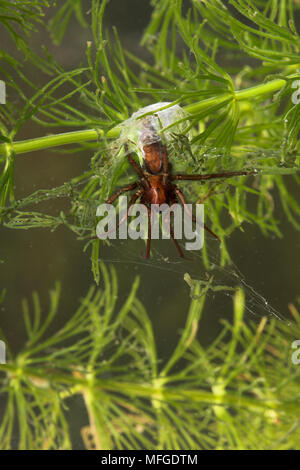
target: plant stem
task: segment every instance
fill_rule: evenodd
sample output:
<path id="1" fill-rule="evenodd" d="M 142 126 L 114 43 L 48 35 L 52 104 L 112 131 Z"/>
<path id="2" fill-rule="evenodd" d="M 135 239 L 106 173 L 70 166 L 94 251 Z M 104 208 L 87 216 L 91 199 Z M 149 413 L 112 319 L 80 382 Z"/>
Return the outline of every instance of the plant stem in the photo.
<path id="1" fill-rule="evenodd" d="M 250 396 L 246 396 L 228 391 L 219 395 L 208 390 L 196 389 L 185 389 L 181 388 L 177 391 L 165 387 L 161 389 L 146 383 L 139 383 L 97 379 L 93 383 L 94 391 L 110 394 L 119 394 L 123 392 L 125 396 L 138 397 L 138 398 L 166 400 L 166 402 L 177 402 L 189 400 L 192 403 L 204 403 L 209 405 L 224 406 L 231 406 L 238 405 L 238 407 L 255 410 L 276 410 L 282 412 L 295 414 L 299 412 L 299 400 L 295 398 L 292 400 L 268 399 L 260 399 Z M 0 371 L 6 372 L 11 379 L 17 377 L 21 380 L 25 377 L 31 380 L 40 379 L 47 380 L 47 383 L 52 384 L 58 383 L 67 386 L 73 386 L 74 388 L 62 393 L 60 397 L 70 397 L 71 391 L 75 394 L 80 393 L 90 386 L 90 381 L 85 377 L 76 377 L 67 373 L 57 372 L 46 374 L 45 371 L 41 371 L 34 368 L 21 367 L 12 363 L 10 364 L 0 364 Z"/>
<path id="2" fill-rule="evenodd" d="M 101 129 L 90 129 L 86 130 L 76 131 L 41 137 L 17 142 L 0 144 L 0 155 L 9 155 L 12 151 L 16 154 L 21 154 L 30 152 L 69 144 L 73 144 L 83 142 L 95 141 L 104 136 L 104 131 Z M 239 90 L 235 92 L 235 99 L 238 101 L 246 100 L 250 98 L 255 98 L 266 95 L 279 90 L 286 84 L 286 80 L 282 79 L 278 79 L 243 90 Z M 231 96 L 230 92 L 217 97 L 207 99 L 191 105 L 187 105 L 184 109 L 191 114 L 195 114 L 207 109 L 226 100 Z M 117 126 L 106 133 L 106 138 L 117 138 L 121 129 Z"/>
<path id="3" fill-rule="evenodd" d="M 46 136 L 22 141 L 18 141 L 10 144 L 0 144 L 0 155 L 2 154 L 9 155 L 12 150 L 16 154 L 21 154 L 44 149 L 83 142 L 95 141 L 102 137 L 104 134 L 103 130 L 97 129 L 89 129 L 87 130 L 75 131 Z M 107 133 L 107 136 L 111 138 L 119 135 L 116 127 Z"/>
<path id="4" fill-rule="evenodd" d="M 286 84 L 286 80 L 281 79 L 277 79 L 272 81 L 242 90 L 235 91 L 235 100 L 240 101 L 245 100 L 251 98 L 255 98 L 280 90 Z M 195 114 L 221 103 L 222 101 L 226 101 L 233 94 L 229 93 L 216 97 L 207 99 L 195 104 L 189 105 L 184 108 L 188 113 Z"/>

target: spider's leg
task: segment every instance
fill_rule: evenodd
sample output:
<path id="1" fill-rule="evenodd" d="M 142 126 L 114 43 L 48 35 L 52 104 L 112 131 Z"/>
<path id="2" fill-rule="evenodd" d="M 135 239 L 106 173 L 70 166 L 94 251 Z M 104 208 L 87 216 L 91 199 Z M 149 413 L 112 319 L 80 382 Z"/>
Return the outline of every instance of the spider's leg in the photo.
<path id="1" fill-rule="evenodd" d="M 130 164 L 139 176 L 141 180 L 141 182 L 145 182 L 145 184 L 149 187 L 150 185 L 148 180 L 141 167 L 139 166 L 131 155 L 132 154 L 128 153 L 128 147 L 125 143 L 124 145 L 128 160 Z"/>
<path id="2" fill-rule="evenodd" d="M 110 233 L 115 230 L 127 219 L 129 215 L 129 211 L 132 205 L 134 205 L 137 200 L 141 195 L 143 193 L 143 189 L 140 189 L 133 194 L 129 203 L 126 213 L 123 217 L 116 225 L 113 229 L 107 231 L 106 234 L 109 233 Z M 91 237 L 92 239 L 101 238 L 97 236 L 95 237 Z"/>
<path id="3" fill-rule="evenodd" d="M 170 234 L 177 250 L 179 254 L 180 257 L 184 258 L 184 256 L 179 244 L 178 243 L 174 236 L 174 234 L 173 227 L 170 227 Z"/>
<path id="4" fill-rule="evenodd" d="M 167 150 L 166 146 L 163 146 L 163 163 L 162 167 L 163 171 L 163 179 L 162 181 L 164 185 L 166 185 L 168 177 L 168 157 Z"/>
<path id="5" fill-rule="evenodd" d="M 215 193 L 215 188 L 216 188 L 218 184 L 217 183 L 213 185 L 208 192 L 208 193 L 201 198 L 197 201 L 197 204 L 201 204 L 213 194 Z"/>
<path id="6" fill-rule="evenodd" d="M 128 218 L 130 209 L 136 202 L 139 197 L 140 197 L 143 192 L 143 189 L 139 189 L 136 193 L 134 193 L 129 203 L 126 213 L 123 217 L 118 223 L 116 226 L 116 229 Z"/>
<path id="7" fill-rule="evenodd" d="M 147 205 L 148 217 L 148 233 L 146 251 L 145 258 L 148 259 L 150 255 L 151 243 L 151 233 L 152 217 L 151 210 Z"/>
<path id="8" fill-rule="evenodd" d="M 112 204 L 119 196 L 125 192 L 135 189 L 139 186 L 139 182 L 135 182 L 127 186 L 125 186 L 116 191 L 106 202 L 108 204 Z"/>
<path id="9" fill-rule="evenodd" d="M 192 219 L 196 224 L 197 222 L 196 217 L 191 213 L 187 205 L 187 203 L 183 194 L 179 188 L 175 187 L 175 192 L 187 213 Z M 206 224 L 203 224 L 204 229 L 208 232 L 216 239 L 220 242 L 222 242 L 221 241 L 218 236 L 207 227 Z"/>
<path id="10" fill-rule="evenodd" d="M 178 252 L 180 257 L 184 258 L 183 252 L 182 251 L 177 241 L 174 236 L 174 230 L 170 220 L 170 216 L 169 212 L 168 212 L 165 218 L 165 222 L 168 224 L 168 228 L 172 239 Z"/>
<path id="11" fill-rule="evenodd" d="M 226 172 L 211 174 L 197 174 L 193 175 L 183 174 L 172 175 L 171 178 L 173 180 L 195 180 L 193 181 L 202 180 L 207 180 L 223 178 L 228 178 L 236 176 L 256 175 L 258 173 L 256 169 L 252 171 L 242 171 L 230 172 Z"/>

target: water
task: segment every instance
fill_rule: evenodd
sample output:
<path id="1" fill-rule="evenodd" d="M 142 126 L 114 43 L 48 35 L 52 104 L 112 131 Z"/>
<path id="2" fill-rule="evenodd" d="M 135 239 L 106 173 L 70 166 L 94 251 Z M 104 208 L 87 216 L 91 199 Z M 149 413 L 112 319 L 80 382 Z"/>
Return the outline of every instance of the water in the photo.
<path id="1" fill-rule="evenodd" d="M 33 290 L 40 294 L 43 316 L 49 307 L 48 291 L 58 279 L 62 284 L 62 294 L 58 314 L 50 333 L 62 326 L 77 308 L 79 299 L 85 295 L 93 280 L 89 253 L 83 253 L 84 242 L 78 242 L 74 234 L 65 227 L 61 227 L 54 232 L 43 229 L 24 231 L 1 228 L 0 258 L 3 262 L 0 274 L 0 286 L 5 286 L 7 293 L 1 308 L 1 327 L 5 332 L 9 347 L 14 353 L 22 349 L 26 338 L 21 305 L 22 297 L 30 298 Z M 184 325 L 191 300 L 191 291 L 184 279 L 185 273 L 189 273 L 193 279 L 207 280 L 207 271 L 198 254 L 189 255 L 189 260 L 180 260 L 172 243 L 168 240 L 153 242 L 153 256 L 148 262 L 142 258 L 146 245 L 141 241 L 117 241 L 110 246 L 101 246 L 101 259 L 115 266 L 119 280 L 119 293 L 117 306 L 121 305 L 128 293 L 135 277 L 140 276 L 141 281 L 138 295 L 152 322 L 161 364 L 165 363 L 177 343 Z M 233 286 L 245 278 L 250 291 L 246 301 L 248 319 L 258 323 L 264 314 L 272 314 L 271 307 L 282 316 L 288 316 L 288 303 L 294 302 L 299 293 L 300 266 L 297 255 L 300 249 L 299 232 L 289 223 L 275 193 L 275 205 L 274 216 L 280 223 L 283 238 L 265 238 L 255 224 L 247 224 L 244 231 L 235 230 L 227 241 L 228 250 L 235 265 L 215 272 L 215 283 Z M 16 197 L 21 198 L 39 188 L 51 188 L 62 184 L 89 167 L 90 151 L 72 155 L 61 155 L 55 151 L 43 151 L 17 157 L 15 175 Z M 220 321 L 225 318 L 232 322 L 232 297 L 224 292 L 218 293 L 212 289 L 209 293 L 200 327 L 196 335 L 203 346 L 209 345 L 221 329 Z M 144 6 L 139 1 L 133 2 L 135 15 L 123 15 L 121 10 L 110 8 L 107 21 L 120 25 L 123 38 L 127 33 L 127 46 L 136 46 L 136 39 L 146 23 L 149 11 L 143 15 Z M 87 420 L 82 399 L 73 398 L 68 415 L 72 421 L 72 431 L 75 448 L 81 448 L 83 444 L 78 437 L 78 430 Z M 55 214 L 69 205 L 67 200 L 56 200 L 43 202 L 40 209 Z M 60 48 L 56 53 L 77 67 L 79 59 L 77 47 L 68 47 L 65 51 Z M 214 240 L 209 240 L 210 255 L 218 267 L 218 243 Z M 41 130 L 28 125 L 19 138 L 35 137 Z M 292 177 L 286 176 L 289 191 L 297 200 L 298 190 Z M 68 31 L 66 44 L 78 41 L 76 27 Z M 87 39 L 83 31 L 81 42 Z"/>

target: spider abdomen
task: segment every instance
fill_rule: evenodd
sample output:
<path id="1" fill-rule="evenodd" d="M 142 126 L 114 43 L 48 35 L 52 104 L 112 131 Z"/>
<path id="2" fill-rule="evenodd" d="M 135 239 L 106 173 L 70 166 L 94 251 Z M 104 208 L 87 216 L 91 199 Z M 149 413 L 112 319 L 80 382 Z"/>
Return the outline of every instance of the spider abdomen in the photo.
<path id="1" fill-rule="evenodd" d="M 161 141 L 158 141 L 153 143 L 146 145 L 143 146 L 143 154 L 146 170 L 153 174 L 156 174 L 160 172 L 162 167 L 162 163 L 163 157 L 165 151 L 165 147 L 162 145 Z"/>

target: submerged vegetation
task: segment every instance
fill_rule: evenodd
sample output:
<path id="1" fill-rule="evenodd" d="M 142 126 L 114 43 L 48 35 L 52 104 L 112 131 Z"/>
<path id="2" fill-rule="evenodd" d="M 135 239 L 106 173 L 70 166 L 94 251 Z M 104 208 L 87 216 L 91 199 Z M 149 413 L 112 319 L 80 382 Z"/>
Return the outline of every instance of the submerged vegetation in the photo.
<path id="1" fill-rule="evenodd" d="M 215 191 L 213 197 L 206 198 L 207 214 L 213 230 L 222 240 L 221 249 L 222 264 L 230 259 L 226 247 L 226 237 L 244 223 L 256 223 L 265 235 L 275 234 L 280 237 L 280 230 L 273 214 L 273 194 L 277 192 L 289 221 L 299 229 L 300 208 L 286 187 L 284 175 L 293 175 L 298 185 L 300 105 L 292 102 L 295 81 L 299 78 L 299 37 L 294 25 L 293 2 L 287 2 L 284 8 L 281 2 L 268 1 L 263 12 L 259 2 L 232 1 L 230 9 L 217 0 L 207 2 L 191 1 L 188 9 L 184 14 L 181 0 L 170 0 L 165 2 L 155 1 L 153 14 L 141 42 L 153 54 L 150 64 L 123 49 L 116 28 L 112 33 L 104 31 L 103 18 L 107 1 L 93 1 L 89 14 L 92 38 L 87 44 L 86 64 L 76 69 L 65 71 L 45 49 L 43 58 L 24 49 L 34 68 L 45 74 L 45 86 L 34 85 L 23 73 L 21 63 L 13 62 L 18 81 L 8 65 L 3 72 L 7 79 L 8 93 L 14 88 L 25 105 L 16 107 L 8 101 L 6 106 L 1 108 L 2 115 L 0 152 L 3 164 L 0 186 L 3 224 L 12 228 L 55 227 L 64 224 L 83 238 L 95 233 L 95 211 L 99 202 L 105 201 L 116 185 L 121 185 L 123 173 L 129 168 L 121 148 L 116 143 L 121 127 L 133 111 L 157 101 L 178 102 L 186 111 L 186 117 L 189 121 L 189 139 L 183 135 L 174 135 L 174 141 L 170 148 L 170 159 L 176 166 L 188 172 L 215 172 L 221 169 L 256 169 L 260 172 L 252 186 L 248 185 L 250 178 L 240 178 L 230 182 L 231 190 Z M 46 191 L 39 190 L 22 200 L 14 200 L 14 166 L 19 154 L 71 143 L 76 145 L 71 152 L 91 148 L 91 168 L 61 187 Z M 65 2 L 50 23 L 50 29 L 57 42 L 61 42 L 70 14 L 75 13 L 84 26 L 81 2 Z M 56 216 L 25 209 L 30 204 L 32 208 L 44 199 L 68 195 L 70 199 L 70 211 Z M 27 120 L 32 120 L 46 130 L 69 127 L 73 131 L 22 141 L 15 139 Z M 194 201 L 208 194 L 212 185 L 195 183 L 185 189 Z M 225 227 L 219 219 L 224 206 L 231 216 L 231 222 Z M 219 66 L 222 56 L 231 64 L 233 57 L 243 64 L 239 69 L 232 65 Z M 17 44 L 22 42 L 6 19 L 5 23 Z M 42 8 L 44 2 L 35 2 L 36 21 L 40 20 L 38 5 Z M 15 14 L 23 15 L 21 24 L 28 20 L 21 7 Z M 247 200 L 250 196 L 254 201 L 250 210 Z M 30 86 L 29 96 L 22 90 Z M 242 15 L 243 21 L 236 19 Z"/>
<path id="2" fill-rule="evenodd" d="M 50 293 L 50 304 L 48 316 L 42 321 L 39 299 L 35 292 L 30 304 L 24 300 L 23 307 L 25 324 L 28 338 L 23 350 L 4 365 L 0 365 L 2 376 L 1 396 L 6 405 L 0 429 L 0 449 L 11 449 L 17 424 L 19 429 L 18 448 L 23 449 L 72 449 L 71 429 L 69 424 L 70 408 L 75 397 L 79 397 L 86 409 L 88 424 L 80 430 L 85 447 L 91 449 L 284 449 L 299 448 L 299 369 L 292 363 L 290 341 L 299 328 L 300 316 L 294 305 L 290 307 L 296 321 L 294 327 L 263 318 L 259 324 L 244 322 L 244 296 L 241 290 L 236 291 L 233 300 L 234 315 L 232 324 L 226 321 L 220 334 L 208 348 L 203 348 L 196 338 L 205 302 L 207 288 L 196 282 L 184 330 L 172 354 L 162 361 L 158 358 L 151 322 L 137 296 L 138 278 L 120 309 L 116 310 L 117 280 L 115 271 L 102 265 L 103 288 L 97 290 L 93 287 L 81 301 L 77 310 L 60 329 L 50 336 L 46 334 L 59 307 L 59 284 Z"/>
<path id="3" fill-rule="evenodd" d="M 152 15 L 141 42 L 147 53 L 147 61 L 124 49 L 116 28 L 105 30 L 106 0 L 90 0 L 87 13 L 86 2 L 79 0 L 56 2 L 37 0 L 30 2 L 0 0 L 0 25 L 9 37 L 9 54 L 0 43 L 0 78 L 6 82 L 7 100 L 0 108 L 0 220 L 9 229 L 55 228 L 66 225 L 91 251 L 91 267 L 97 287 L 92 287 L 68 322 L 54 333 L 48 330 L 59 307 L 60 290 L 58 284 L 50 293 L 49 315 L 44 319 L 37 294 L 33 294 L 32 307 L 24 300 L 23 307 L 25 326 L 28 339 L 23 349 L 1 365 L 0 448 L 41 449 L 72 448 L 68 409 L 76 396 L 84 403 L 88 425 L 80 431 L 86 448 L 111 449 L 157 448 L 162 449 L 299 449 L 299 369 L 291 360 L 291 343 L 299 334 L 299 316 L 296 306 L 290 305 L 294 325 L 263 317 L 259 323 L 244 321 L 245 302 L 243 289 L 232 288 L 228 293 L 233 299 L 233 324 L 226 321 L 220 334 L 208 348 L 202 347 L 196 337 L 210 283 L 184 277 L 191 288 L 191 302 L 185 327 L 172 354 L 163 360 L 158 357 L 152 325 L 138 297 L 138 278 L 121 307 L 117 306 L 117 277 L 115 271 L 101 263 L 100 240 L 90 240 L 95 231 L 97 205 L 131 178 L 120 133 L 133 112 L 155 102 L 176 102 L 186 111 L 185 133 L 174 133 L 169 146 L 170 160 L 176 169 L 190 173 L 214 173 L 222 170 L 257 170 L 257 176 L 243 177 L 213 185 L 194 183 L 184 186 L 189 202 L 195 202 L 206 197 L 208 224 L 220 238 L 220 265 L 231 263 L 225 240 L 235 229 L 253 223 L 267 236 L 281 237 L 280 226 L 274 214 L 275 207 L 280 204 L 289 222 L 300 230 L 300 206 L 289 190 L 288 181 L 299 187 L 299 157 L 300 103 L 295 86 L 300 80 L 299 52 L 300 41 L 295 22 L 300 2 L 272 0 L 206 0 L 154 0 Z M 17 198 L 13 170 L 24 153 L 54 148 L 62 154 L 85 152 L 90 156 L 90 167 L 60 186 L 49 189 L 40 188 L 22 198 Z M 46 28 L 54 42 L 62 47 L 69 20 L 75 16 L 79 25 L 90 32 L 85 63 L 67 71 L 47 50 L 32 50 L 30 39 Z M 48 212 L 44 202 L 56 198 L 67 200 L 70 206 L 56 213 Z M 28 123 L 34 123 L 42 137 L 24 140 L 19 138 Z M 211 261 L 206 242 L 202 259 L 208 271 Z M 217 284 L 213 289 L 227 291 L 229 286 Z M 42 85 L 33 79 L 40 76 Z M 224 222 L 224 210 L 229 215 Z"/>

